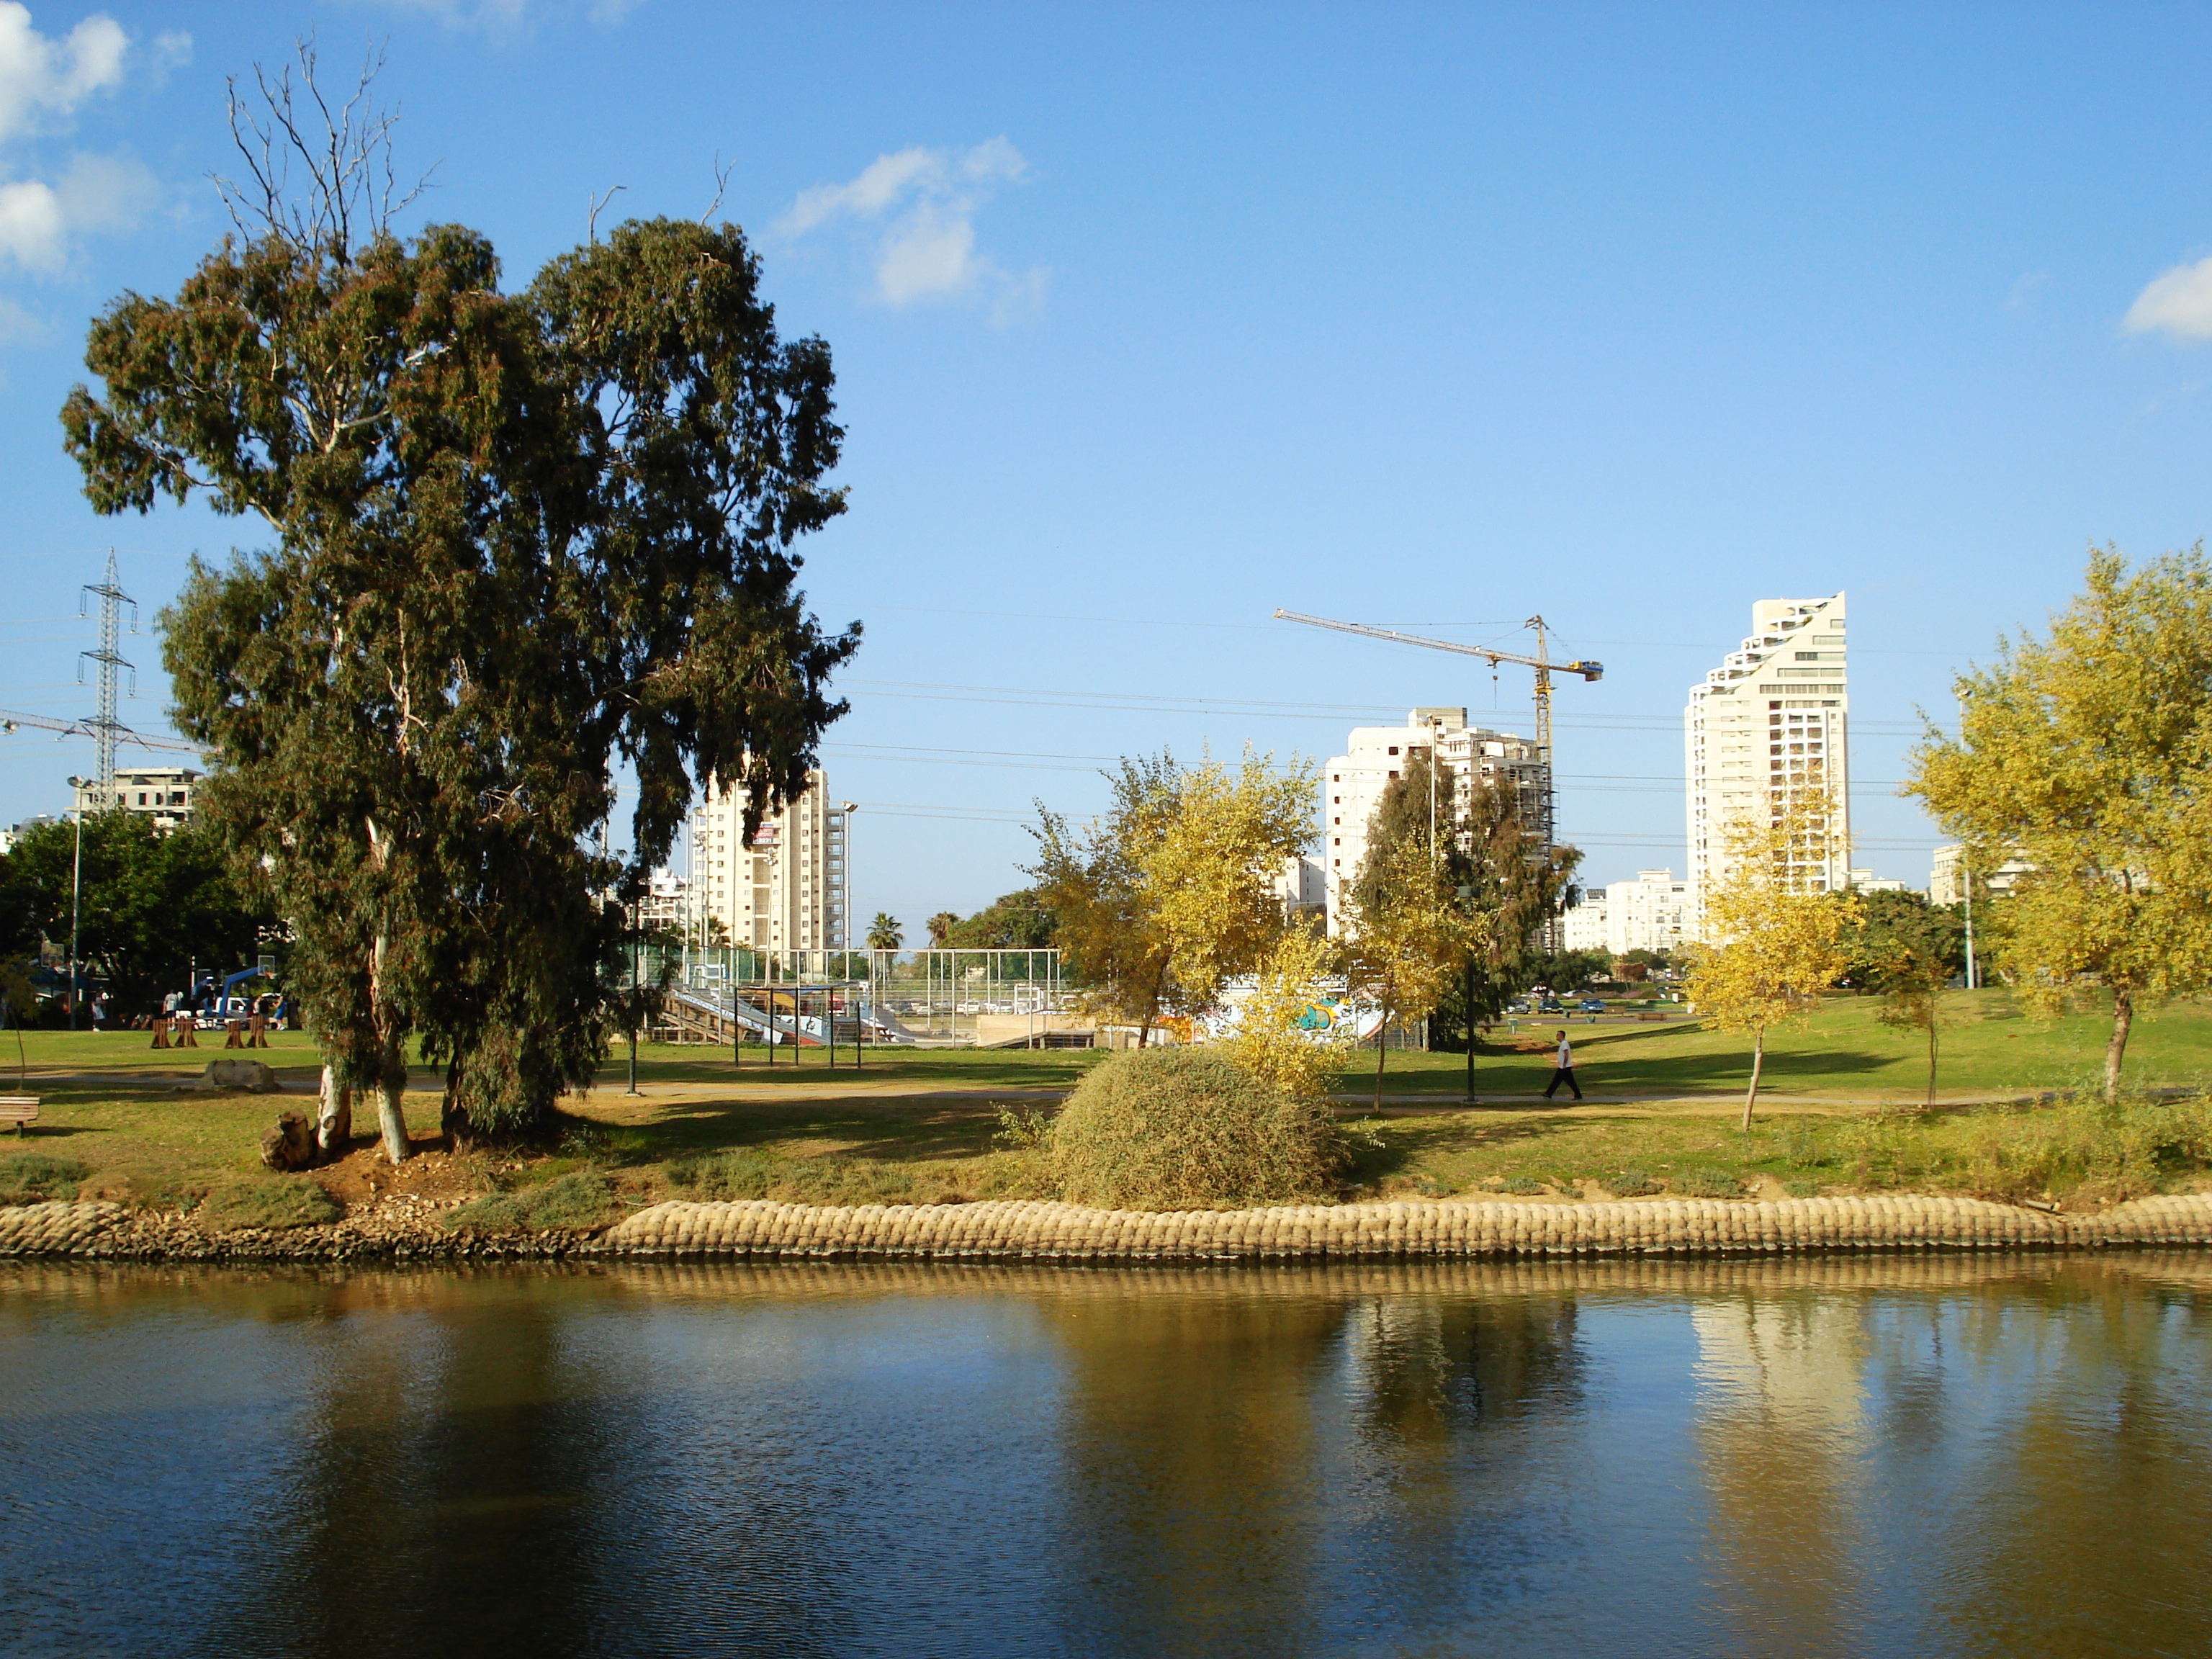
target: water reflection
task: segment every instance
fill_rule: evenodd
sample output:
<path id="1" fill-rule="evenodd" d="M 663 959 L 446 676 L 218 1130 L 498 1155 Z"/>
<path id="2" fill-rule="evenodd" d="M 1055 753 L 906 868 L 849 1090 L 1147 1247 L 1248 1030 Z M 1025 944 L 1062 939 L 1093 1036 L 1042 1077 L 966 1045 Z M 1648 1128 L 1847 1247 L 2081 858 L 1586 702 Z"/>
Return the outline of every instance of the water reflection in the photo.
<path id="1" fill-rule="evenodd" d="M 9 1651 L 947 1653 L 2087 1654 L 2212 1652 L 2204 1576 L 2212 1510 L 2212 1352 L 2201 1306 L 2212 1263 L 2175 1257 L 1444 1267 L 1206 1273 L 799 1266 L 450 1273 L 256 1274 L 24 1267 L 0 1270 L 0 1492 L 15 1521 L 0 1567 L 0 1642 Z"/>

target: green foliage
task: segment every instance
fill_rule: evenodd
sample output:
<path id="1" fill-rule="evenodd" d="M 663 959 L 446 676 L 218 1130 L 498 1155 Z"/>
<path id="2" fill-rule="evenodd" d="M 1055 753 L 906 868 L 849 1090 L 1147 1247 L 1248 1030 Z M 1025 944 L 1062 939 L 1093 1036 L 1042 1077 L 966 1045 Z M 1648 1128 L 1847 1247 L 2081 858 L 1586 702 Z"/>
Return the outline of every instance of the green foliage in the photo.
<path id="1" fill-rule="evenodd" d="M 1673 1176 L 1669 1184 L 1672 1192 L 1678 1196 L 1698 1198 L 1735 1198 L 1742 1196 L 1742 1181 L 1728 1170 L 1711 1166 L 1692 1166 Z"/>
<path id="2" fill-rule="evenodd" d="M 1611 958 L 1606 951 L 1583 950 L 1535 954 L 1531 957 L 1528 968 L 1533 976 L 1529 984 L 1547 986 L 1562 995 L 1571 995 L 1589 981 L 1601 977 L 1610 969 Z"/>
<path id="3" fill-rule="evenodd" d="M 1660 1191 L 1660 1185 L 1642 1168 L 1631 1168 L 1605 1180 L 1604 1184 L 1615 1196 L 1622 1198 L 1636 1197 Z"/>
<path id="4" fill-rule="evenodd" d="M 2121 1200 L 2155 1191 L 2167 1175 L 2212 1167 L 2212 1099 L 2201 1096 L 2169 1103 L 2083 1097 L 2033 1111 L 1979 1115 L 1973 1127 L 1959 1176 L 1976 1191 L 1995 1198 L 2018 1198 L 2044 1193 Z"/>
<path id="5" fill-rule="evenodd" d="M 20 1205 L 74 1198 L 81 1184 L 91 1172 L 87 1166 L 74 1160 L 28 1152 L 0 1156 L 0 1205 Z"/>
<path id="6" fill-rule="evenodd" d="M 325 1189 L 310 1177 L 299 1176 L 255 1176 L 238 1178 L 215 1185 L 191 1212 L 196 1224 L 208 1231 L 223 1232 L 246 1229 L 286 1230 L 330 1224 L 340 1218 L 341 1209 Z"/>
<path id="7" fill-rule="evenodd" d="M 771 1200 L 787 1203 L 823 1205 L 903 1205 L 960 1201 L 951 1180 L 911 1162 L 846 1158 L 790 1158 L 761 1149 L 742 1148 L 678 1160 L 666 1166 L 666 1179 L 683 1196 L 705 1200 Z M 1004 1166 L 986 1172 L 985 1189 L 1028 1196 L 1018 1176 L 1031 1163 L 1028 1157 L 1002 1159 Z"/>
<path id="8" fill-rule="evenodd" d="M 163 834 L 147 814 L 114 808 L 88 815 L 83 823 L 78 951 L 88 976 L 107 985 L 122 1012 L 155 1010 L 165 991 L 186 989 L 191 963 L 219 964 L 227 970 L 250 964 L 275 918 L 264 895 L 232 879 L 218 836 L 195 821 Z M 0 933 L 12 951 L 34 951 L 41 939 L 66 948 L 70 934 L 72 878 L 76 854 L 76 826 L 57 823 L 33 826 L 0 861 Z"/>
<path id="9" fill-rule="evenodd" d="M 1063 1106 L 1051 1139 L 1052 1168 L 1067 1201 L 1099 1207 L 1162 1210 L 1312 1200 L 1324 1197 L 1346 1156 L 1326 1102 L 1295 1099 L 1258 1086 L 1224 1054 L 1205 1049 L 1176 1048 L 1118 1052 L 1086 1075 Z"/>
<path id="10" fill-rule="evenodd" d="M 1923 893 L 1881 890 L 1859 894 L 1859 920 L 1838 941 L 1847 960 L 1846 975 L 1850 983 L 1884 994 L 1899 984 L 1919 986 L 1932 979 L 1939 985 L 1965 971 L 1965 926 L 1960 907 L 1933 905 Z"/>
<path id="11" fill-rule="evenodd" d="M 886 912 L 878 911 L 868 925 L 866 940 L 867 949 L 872 951 L 896 951 L 902 948 L 903 939 L 902 932 L 897 920 Z"/>
<path id="12" fill-rule="evenodd" d="M 161 495 L 259 519 L 274 542 L 220 570 L 196 562 L 163 627 L 180 726 L 219 757 L 202 809 L 241 871 L 260 871 L 294 937 L 289 977 L 348 1083 L 396 1089 L 410 1036 L 447 1071 L 448 1121 L 502 1132 L 541 1122 L 559 1092 L 586 1082 L 621 1012 L 610 1008 L 621 908 L 598 898 L 664 860 L 699 779 L 746 787 L 751 819 L 802 788 L 823 728 L 844 711 L 824 690 L 859 635 L 825 636 L 803 609 L 793 543 L 842 511 L 828 347 L 778 339 L 755 257 L 734 226 L 637 222 L 550 262 L 523 295 L 503 295 L 490 243 L 453 225 L 401 240 L 349 196 L 270 213 L 257 235 L 223 240 L 169 301 L 126 294 L 93 324 L 86 362 L 103 389 L 71 393 L 63 422 L 96 509 L 148 511 Z M 608 823 L 617 758 L 637 779 L 626 868 L 586 851 Z"/>
<path id="13" fill-rule="evenodd" d="M 1057 921 L 1032 889 L 1024 889 L 1002 896 L 976 915 L 952 922 L 945 929 L 943 945 L 950 948 L 1042 950 L 1054 945 Z"/>
<path id="14" fill-rule="evenodd" d="M 1054 1119 L 1053 1115 L 1042 1109 L 1001 1106 L 995 1109 L 1000 1127 L 992 1138 L 995 1143 L 1016 1152 L 1036 1152 L 1048 1146 Z"/>
<path id="15" fill-rule="evenodd" d="M 568 1230 L 588 1231 L 605 1220 L 615 1202 L 606 1176 L 593 1168 L 568 1171 L 546 1182 L 507 1192 L 496 1193 L 456 1207 L 445 1214 L 444 1222 L 449 1228 L 487 1231 Z"/>

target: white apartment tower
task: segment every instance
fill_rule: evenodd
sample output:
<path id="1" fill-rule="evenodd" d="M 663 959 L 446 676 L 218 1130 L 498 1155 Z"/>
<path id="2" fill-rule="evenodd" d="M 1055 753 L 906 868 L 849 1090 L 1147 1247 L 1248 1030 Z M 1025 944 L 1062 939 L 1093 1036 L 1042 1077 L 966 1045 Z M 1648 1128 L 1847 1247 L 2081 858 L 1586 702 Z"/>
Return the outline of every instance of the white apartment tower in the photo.
<path id="1" fill-rule="evenodd" d="M 1799 872 L 1808 888 L 1822 891 L 1846 885 L 1850 834 L 1844 595 L 1825 599 L 1761 600 L 1753 605 L 1751 635 L 1690 691 L 1685 717 L 1688 878 L 1692 922 L 1701 916 L 1705 888 L 1724 872 L 1723 825 L 1731 818 L 1765 812 L 1813 788 L 1825 788 L 1833 805 L 1829 824 L 1834 854 Z"/>
<path id="2" fill-rule="evenodd" d="M 691 915 L 719 924 L 731 943 L 768 952 L 848 949 L 848 807 L 830 805 L 824 773 L 811 770 L 804 792 L 778 811 L 764 817 L 749 844 L 743 837 L 746 792 L 711 783 L 690 819 L 690 874 L 687 884 Z"/>
<path id="3" fill-rule="evenodd" d="M 1587 891 L 1581 902 L 1565 912 L 1563 918 L 1565 949 L 1603 951 L 1617 960 L 1637 950 L 1672 952 L 1683 945 L 1689 925 L 1688 884 L 1674 879 L 1669 869 L 1640 870 L 1633 880 L 1617 881 Z"/>
<path id="4" fill-rule="evenodd" d="M 1524 823 L 1539 822 L 1547 771 L 1531 739 L 1468 725 L 1463 708 L 1426 708 L 1411 711 L 1405 726 L 1355 728 L 1349 733 L 1346 753 L 1331 758 L 1323 775 L 1322 869 L 1328 934 L 1339 938 L 1347 932 L 1350 890 L 1366 853 L 1369 823 L 1385 789 L 1413 761 L 1435 747 L 1442 771 L 1455 776 L 1463 794 L 1471 781 L 1507 780 L 1517 790 Z"/>

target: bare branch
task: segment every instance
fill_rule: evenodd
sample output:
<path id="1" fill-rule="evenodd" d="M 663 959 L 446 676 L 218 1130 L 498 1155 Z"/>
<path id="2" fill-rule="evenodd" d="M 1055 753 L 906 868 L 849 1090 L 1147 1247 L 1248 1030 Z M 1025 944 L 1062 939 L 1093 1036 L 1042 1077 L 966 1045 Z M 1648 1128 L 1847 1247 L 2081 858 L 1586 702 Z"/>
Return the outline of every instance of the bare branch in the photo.
<path id="1" fill-rule="evenodd" d="M 715 184 L 715 191 L 712 200 L 699 217 L 698 222 L 702 227 L 709 226 L 714 215 L 719 211 L 724 202 L 727 180 L 734 168 L 734 162 L 726 167 L 720 162 L 719 150 L 715 154 L 713 169 Z"/>
<path id="2" fill-rule="evenodd" d="M 371 46 L 352 90 L 335 108 L 317 78 L 319 58 L 312 35 L 296 43 L 296 64 L 287 64 L 274 76 L 264 65 L 254 65 L 255 96 L 242 98 L 234 76 L 228 82 L 228 114 L 233 141 L 246 166 L 241 179 L 211 174 L 235 228 L 248 240 L 272 239 L 344 265 L 362 246 L 387 233 L 392 220 L 416 201 L 430 184 L 430 171 L 403 191 L 398 184 L 391 134 L 399 112 L 374 110 L 369 104 L 372 85 L 386 64 L 383 47 Z M 293 190 L 291 174 L 295 167 L 306 176 L 303 189 Z"/>
<path id="3" fill-rule="evenodd" d="M 599 213 L 615 194 L 627 190 L 625 185 L 619 184 L 611 187 L 602 195 L 590 198 L 590 206 L 587 216 L 587 244 L 596 244 L 596 220 Z"/>

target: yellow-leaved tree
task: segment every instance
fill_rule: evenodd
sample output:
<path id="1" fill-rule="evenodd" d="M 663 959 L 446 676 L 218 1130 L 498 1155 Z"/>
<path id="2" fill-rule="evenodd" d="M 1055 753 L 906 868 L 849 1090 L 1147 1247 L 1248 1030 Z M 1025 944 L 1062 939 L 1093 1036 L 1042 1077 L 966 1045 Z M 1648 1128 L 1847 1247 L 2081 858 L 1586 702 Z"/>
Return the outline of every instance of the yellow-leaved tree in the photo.
<path id="1" fill-rule="evenodd" d="M 1039 861 L 1030 868 L 1038 903 L 1054 915 L 1062 961 L 1095 1012 L 1137 1024 L 1142 1046 L 1162 1012 L 1200 1012 L 1216 1002 L 1224 979 L 1256 970 L 1287 926 L 1273 881 L 1285 858 L 1304 851 L 1313 837 L 1314 769 L 1295 757 L 1279 772 L 1270 757 L 1248 752 L 1234 768 L 1208 758 L 1194 767 L 1179 764 L 1169 755 L 1125 761 L 1108 776 L 1114 797 L 1109 811 L 1084 823 L 1041 806 Z"/>
<path id="2" fill-rule="evenodd" d="M 1452 881 L 1451 865 L 1417 837 L 1407 836 L 1374 841 L 1353 885 L 1353 925 L 1346 951 L 1351 989 L 1379 1003 L 1384 1018 L 1377 1030 L 1374 1105 L 1381 1111 L 1388 1032 L 1394 1019 L 1432 1012 L 1469 957 L 1486 939 L 1484 921 L 1462 907 Z"/>
<path id="3" fill-rule="evenodd" d="M 2102 1078 L 2106 1098 L 2116 1097 L 2133 1018 L 2146 1002 L 2212 983 L 2212 569 L 2201 546 L 2151 561 L 2132 574 L 2117 550 L 2092 550 L 2084 592 L 2052 620 L 2047 637 L 2002 641 L 1996 662 L 1958 677 L 1958 736 L 1931 729 L 1914 753 L 1906 792 L 1921 796 L 1947 832 L 1964 842 L 1968 868 L 1993 871 L 2011 858 L 2030 866 L 2005 905 L 2002 965 L 2030 1006 L 2055 1013 L 2087 988 L 2109 994 L 2112 1020 Z"/>
<path id="4" fill-rule="evenodd" d="M 1275 880 L 1285 860 L 1304 852 L 1313 839 L 1316 769 L 1295 757 L 1279 770 L 1270 756 L 1247 750 L 1235 767 L 1208 758 L 1181 773 L 1171 810 L 1163 817 L 1157 836 L 1138 854 L 1138 862 L 1166 955 L 1168 975 L 1187 1012 L 1201 1012 L 1216 1005 L 1224 980 L 1255 971 L 1282 936 L 1288 922 Z"/>
<path id="5" fill-rule="evenodd" d="M 1686 994 L 1715 1030 L 1750 1033 L 1753 1052 L 1741 1127 L 1750 1130 L 1763 1068 L 1765 1039 L 1769 1030 L 1813 1011 L 1820 995 L 1850 964 L 1844 939 L 1859 918 L 1859 902 L 1853 893 L 1826 890 L 1826 872 L 1842 864 L 1844 851 L 1833 831 L 1828 797 L 1814 789 L 1726 821 L 1719 827 L 1724 851 L 1721 873 L 1703 895 L 1703 938 L 1692 950 Z"/>
<path id="6" fill-rule="evenodd" d="M 1253 992 L 1243 1001 L 1235 1033 L 1224 1048 L 1242 1071 L 1274 1091 L 1293 1099 L 1324 1103 L 1344 1064 L 1351 1028 L 1340 1022 L 1316 1030 L 1310 1022 L 1310 1013 L 1328 993 L 1335 952 L 1328 939 L 1308 927 L 1293 927 L 1281 934 L 1259 967 Z"/>

